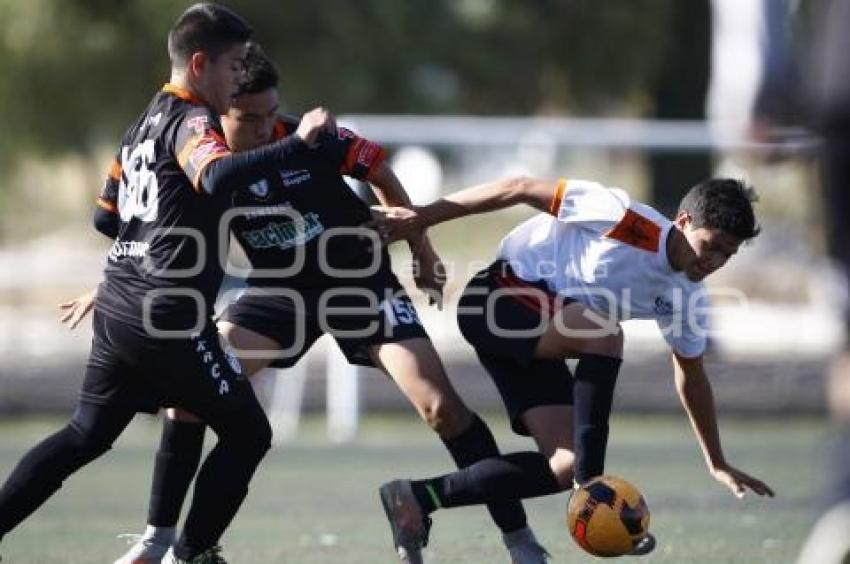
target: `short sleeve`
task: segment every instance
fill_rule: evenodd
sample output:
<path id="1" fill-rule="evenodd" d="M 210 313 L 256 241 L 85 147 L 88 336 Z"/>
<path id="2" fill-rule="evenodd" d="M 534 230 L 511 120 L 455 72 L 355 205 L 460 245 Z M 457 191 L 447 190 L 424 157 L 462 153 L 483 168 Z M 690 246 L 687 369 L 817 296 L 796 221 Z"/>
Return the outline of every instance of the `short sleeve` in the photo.
<path id="1" fill-rule="evenodd" d="M 182 121 L 178 124 L 175 139 L 175 153 L 178 163 L 190 180 L 196 192 L 203 193 L 200 183 L 201 176 L 204 170 L 210 163 L 231 153 L 228 147 L 218 120 L 207 107 L 199 106 L 187 112 Z"/>
<path id="2" fill-rule="evenodd" d="M 550 208 L 550 213 L 556 217 L 559 222 L 568 223 L 581 223 L 589 226 L 596 225 L 600 231 L 608 230 L 623 217 L 630 204 L 629 196 L 622 190 L 608 188 L 599 183 L 590 181 L 569 179 L 558 181 Z"/>
<path id="3" fill-rule="evenodd" d="M 321 148 L 324 156 L 331 159 L 338 168 L 339 174 L 353 177 L 359 180 L 369 180 L 373 174 L 384 161 L 386 157 L 385 149 L 381 145 L 358 136 L 351 130 L 339 127 L 335 136 L 328 135 L 321 138 Z"/>
<path id="4" fill-rule="evenodd" d="M 665 339 L 675 353 L 686 358 L 695 358 L 700 356 L 704 353 L 707 346 L 709 326 L 708 311 L 710 304 L 704 284 L 700 284 L 684 299 L 681 313 L 657 316 L 657 322 Z"/>
<path id="5" fill-rule="evenodd" d="M 96 201 L 97 205 L 111 213 L 118 213 L 118 196 L 122 173 L 122 167 L 118 156 L 116 156 L 108 170 L 106 179 L 103 187 Z"/>

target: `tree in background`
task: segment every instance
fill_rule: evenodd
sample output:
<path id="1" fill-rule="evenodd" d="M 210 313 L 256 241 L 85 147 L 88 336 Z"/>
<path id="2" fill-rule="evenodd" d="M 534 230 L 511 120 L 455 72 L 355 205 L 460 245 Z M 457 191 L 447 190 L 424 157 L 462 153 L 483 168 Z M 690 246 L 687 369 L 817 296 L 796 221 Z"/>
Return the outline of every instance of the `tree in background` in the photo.
<path id="1" fill-rule="evenodd" d="M 690 0 L 673 4 L 670 25 L 663 32 L 664 41 L 662 63 L 658 68 L 655 80 L 651 87 L 651 96 L 654 100 L 653 117 L 658 119 L 677 120 L 705 120 L 705 106 L 710 76 L 711 56 L 711 9 L 710 0 Z M 711 176 L 711 155 L 704 153 L 684 153 L 654 152 L 650 157 L 652 200 L 657 209 L 669 216 L 675 215 L 679 202 L 686 189 Z"/>
<path id="2" fill-rule="evenodd" d="M 679 39 L 704 24 L 702 10 L 676 0 L 537 0 L 530 2 L 519 0 L 326 0 L 319 2 L 267 2 L 259 0 L 227 0 L 229 4 L 251 21 L 267 51 L 279 62 L 283 78 L 282 93 L 288 109 L 296 112 L 320 102 L 340 113 L 398 113 L 500 115 L 646 115 L 654 106 L 659 117 L 695 117 L 692 91 L 701 90 L 700 59 L 687 50 L 700 48 L 694 36 L 683 42 Z M 115 143 L 128 116 L 167 79 L 166 31 L 188 2 L 173 0 L 126 0 L 120 3 L 102 0 L 0 0 L 0 98 L 4 134 L 0 139 L 0 171 L 5 177 L 21 155 L 91 154 L 98 147 Z M 654 77 L 672 76 L 680 69 L 695 81 L 692 89 L 687 78 L 659 89 L 653 86 Z M 666 62 L 672 56 L 689 59 L 688 64 Z"/>

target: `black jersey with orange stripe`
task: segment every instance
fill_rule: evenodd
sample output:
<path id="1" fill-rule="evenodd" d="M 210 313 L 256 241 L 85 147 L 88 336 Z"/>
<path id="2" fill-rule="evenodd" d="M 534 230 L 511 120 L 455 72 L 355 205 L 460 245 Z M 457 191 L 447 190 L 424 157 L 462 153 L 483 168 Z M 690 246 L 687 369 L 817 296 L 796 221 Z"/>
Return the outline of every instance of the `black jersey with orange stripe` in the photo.
<path id="1" fill-rule="evenodd" d="M 167 84 L 152 100 L 147 108 L 125 134 L 98 201 L 100 206 L 117 214 L 120 219 L 117 237 L 109 253 L 104 280 L 99 291 L 97 306 L 104 314 L 138 326 L 148 323 L 164 329 L 193 327 L 197 320 L 208 315 L 223 276 L 222 268 L 218 258 L 219 222 L 226 198 L 209 195 L 198 189 L 200 174 L 209 163 L 229 153 L 217 116 L 205 103 L 187 91 Z"/>
<path id="2" fill-rule="evenodd" d="M 353 283 L 389 269 L 387 253 L 360 236 L 357 227 L 370 219 L 369 208 L 346 183 L 343 175 L 367 181 L 385 159 L 385 151 L 380 145 L 362 138 L 344 128 L 339 128 L 336 135 L 322 135 L 316 152 L 319 157 L 310 162 L 300 161 L 296 167 L 289 164 L 277 167 L 258 182 L 238 189 L 232 193 L 232 209 L 227 212 L 229 227 L 244 250 L 252 266 L 248 284 L 260 286 L 286 286 L 292 288 L 323 288 Z M 300 118 L 288 115 L 280 117 L 274 129 L 274 142 L 296 131 Z"/>

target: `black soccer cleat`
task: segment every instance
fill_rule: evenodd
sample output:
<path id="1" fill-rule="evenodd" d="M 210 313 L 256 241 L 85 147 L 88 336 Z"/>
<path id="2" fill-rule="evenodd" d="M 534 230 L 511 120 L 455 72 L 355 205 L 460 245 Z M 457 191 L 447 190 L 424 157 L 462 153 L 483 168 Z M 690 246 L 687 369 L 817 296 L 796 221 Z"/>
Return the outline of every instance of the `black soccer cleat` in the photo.
<path id="1" fill-rule="evenodd" d="M 426 546 L 431 525 L 431 519 L 423 513 L 413 493 L 410 480 L 396 480 L 383 484 L 379 489 L 380 499 L 390 525 L 393 538 L 393 543 L 400 560 L 404 564 L 423 564 L 422 548 Z"/>

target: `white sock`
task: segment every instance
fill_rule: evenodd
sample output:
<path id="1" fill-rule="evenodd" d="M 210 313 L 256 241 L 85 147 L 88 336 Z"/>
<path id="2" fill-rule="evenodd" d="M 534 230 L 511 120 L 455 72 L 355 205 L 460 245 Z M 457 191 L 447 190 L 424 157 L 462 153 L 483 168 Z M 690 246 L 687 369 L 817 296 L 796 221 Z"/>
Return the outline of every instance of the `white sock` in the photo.
<path id="1" fill-rule="evenodd" d="M 149 525 L 147 525 L 142 539 L 153 540 L 156 544 L 169 545 L 173 544 L 176 536 L 176 527 L 160 527 Z"/>

